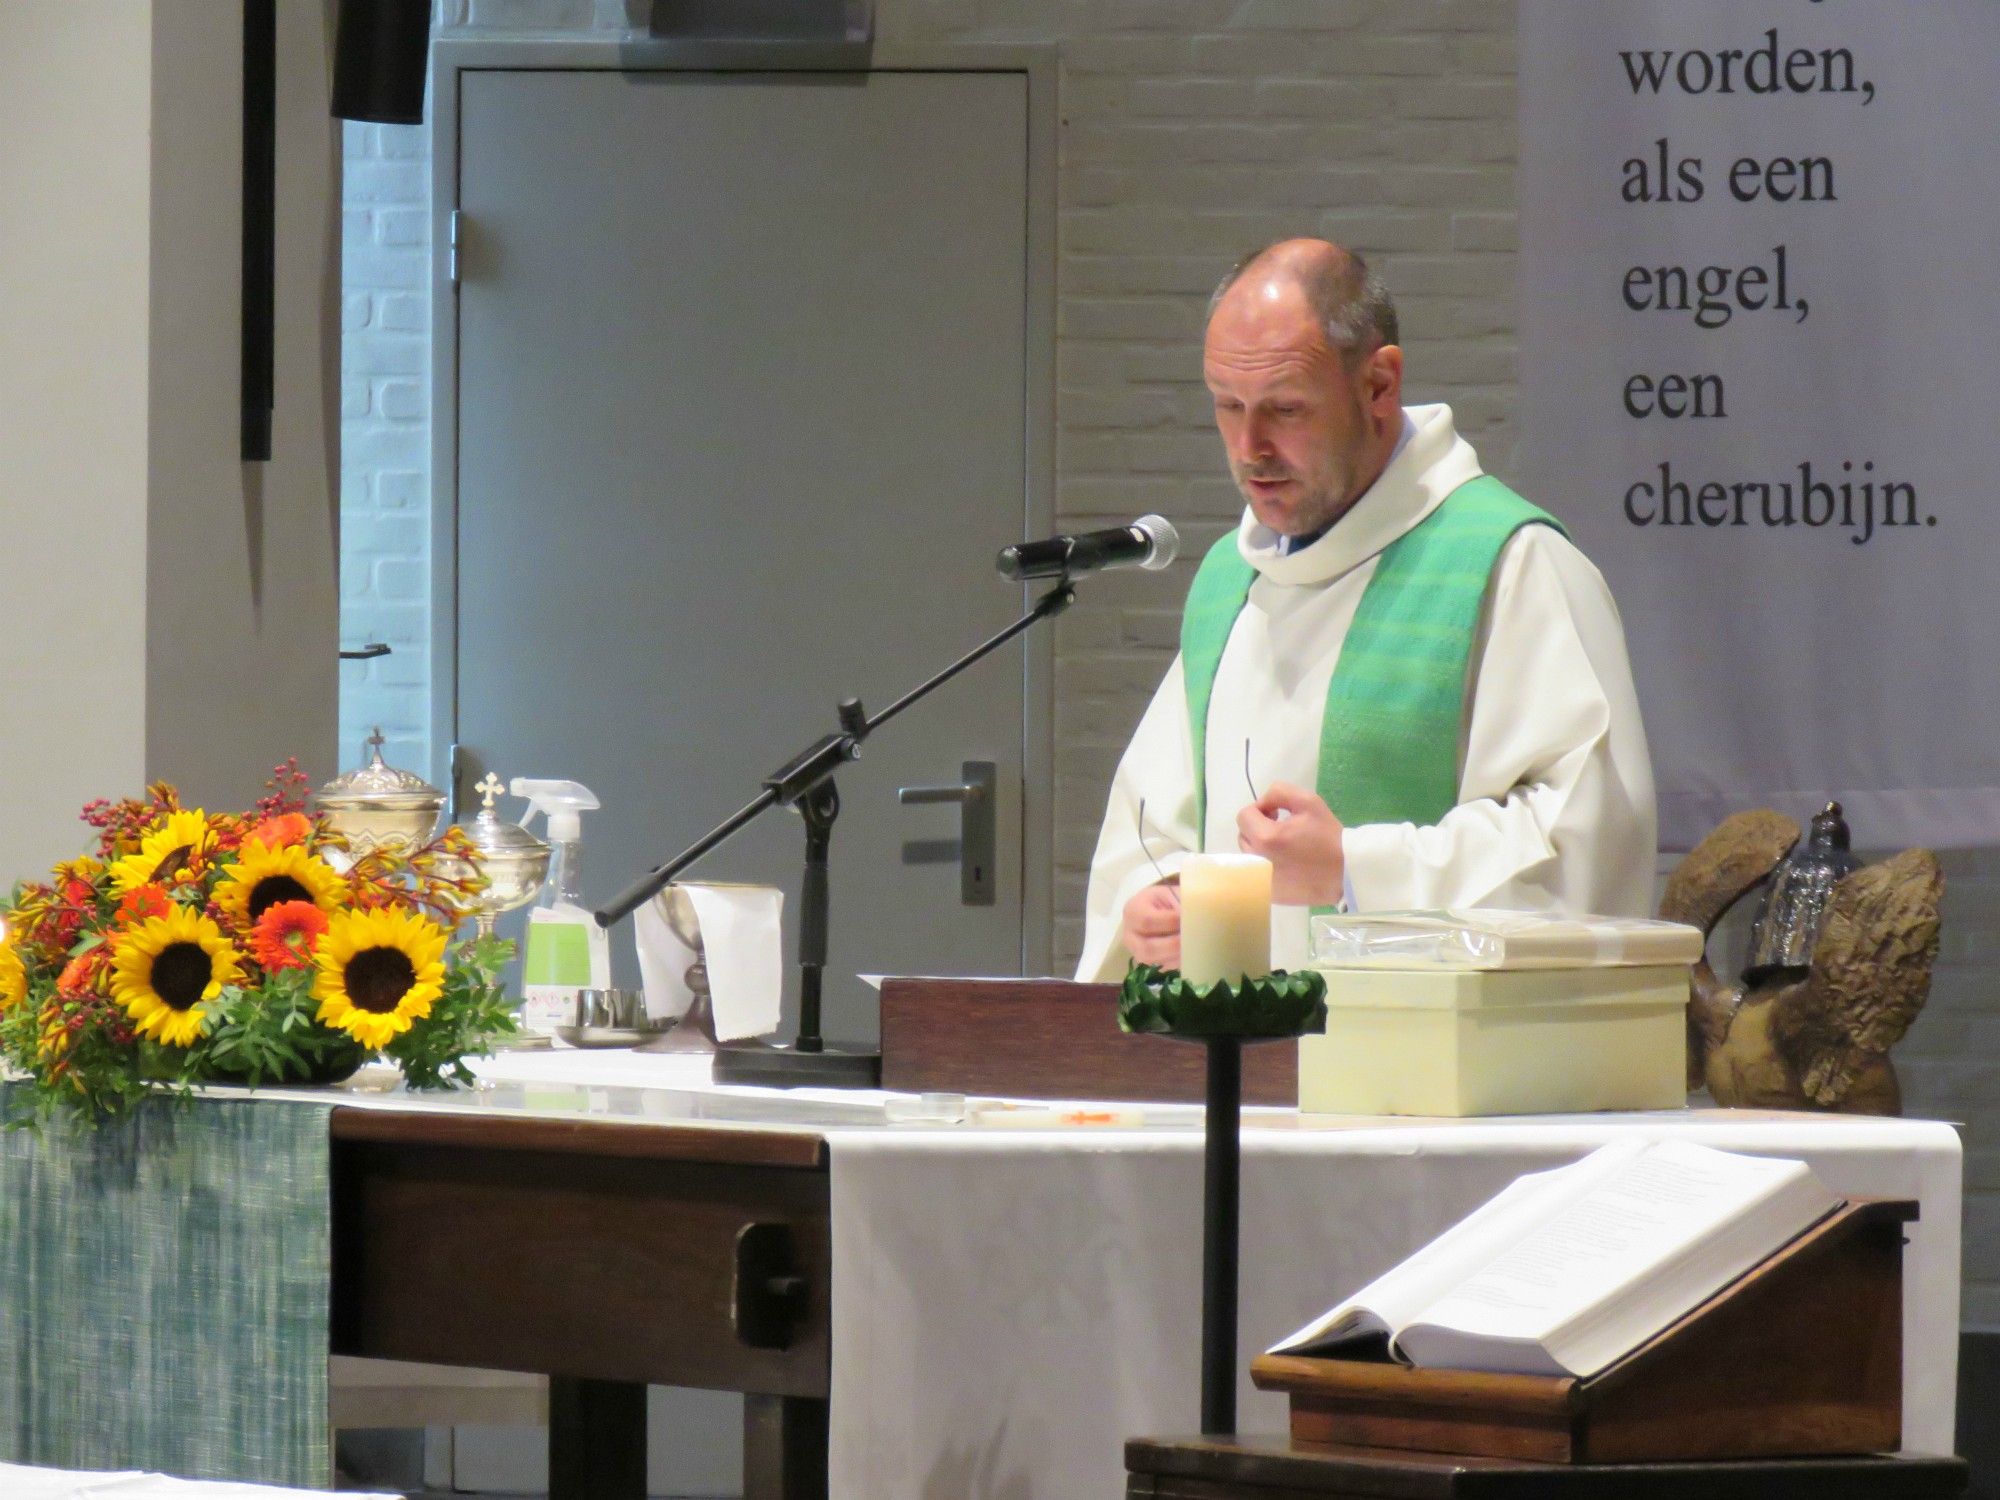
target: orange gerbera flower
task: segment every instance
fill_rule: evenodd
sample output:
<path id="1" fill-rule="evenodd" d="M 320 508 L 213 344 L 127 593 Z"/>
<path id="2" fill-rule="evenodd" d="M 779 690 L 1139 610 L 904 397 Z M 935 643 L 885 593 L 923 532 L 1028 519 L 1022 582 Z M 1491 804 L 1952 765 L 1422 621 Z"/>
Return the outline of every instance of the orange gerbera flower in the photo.
<path id="1" fill-rule="evenodd" d="M 157 884 L 148 883 L 130 890 L 121 898 L 117 913 L 118 922 L 125 925 L 134 925 L 150 918 L 167 915 L 170 903 L 165 890 Z"/>
<path id="2" fill-rule="evenodd" d="M 275 904 L 264 911 L 254 924 L 249 945 L 252 956 L 267 969 L 310 968 L 319 939 L 329 926 L 328 916 L 310 901 L 288 901 Z"/>
<path id="3" fill-rule="evenodd" d="M 312 832 L 312 821 L 301 813 L 288 813 L 273 816 L 262 821 L 247 835 L 248 839 L 262 843 L 268 848 L 276 848 L 304 842 Z"/>
<path id="4" fill-rule="evenodd" d="M 69 961 L 60 974 L 57 986 L 58 995 L 67 998 L 80 998 L 99 992 L 106 954 L 101 947 Z"/>

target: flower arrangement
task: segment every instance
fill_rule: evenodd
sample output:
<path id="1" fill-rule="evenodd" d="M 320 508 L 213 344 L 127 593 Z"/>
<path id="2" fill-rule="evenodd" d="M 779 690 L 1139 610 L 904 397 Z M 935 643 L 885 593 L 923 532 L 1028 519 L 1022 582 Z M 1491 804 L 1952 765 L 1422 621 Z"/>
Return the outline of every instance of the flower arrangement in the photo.
<path id="1" fill-rule="evenodd" d="M 40 1113 L 69 1105 L 89 1115 L 120 1111 L 156 1087 L 223 1081 L 255 1085 L 339 1079 L 380 1054 L 395 1062 L 411 1087 L 434 1088 L 473 1081 L 464 1060 L 517 1030 L 498 980 L 512 944 L 486 937 L 449 948 L 451 934 L 484 886 L 476 853 L 457 827 L 412 850 L 372 849 L 356 857 L 325 816 L 307 813 L 307 782 L 294 761 L 280 767 L 253 811 L 241 815 L 184 808 L 174 786 L 155 783 L 143 798 L 88 804 L 81 816 L 98 831 L 97 852 L 57 865 L 48 881 L 19 884 L 0 914 L 0 1067 L 27 1078 Z"/>

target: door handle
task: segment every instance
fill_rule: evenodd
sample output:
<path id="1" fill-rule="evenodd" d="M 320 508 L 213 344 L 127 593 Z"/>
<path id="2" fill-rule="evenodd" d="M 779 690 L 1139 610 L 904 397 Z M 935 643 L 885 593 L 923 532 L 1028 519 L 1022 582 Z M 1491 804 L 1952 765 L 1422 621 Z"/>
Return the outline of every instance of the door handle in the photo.
<path id="1" fill-rule="evenodd" d="M 811 1305 L 810 1285 L 798 1268 L 791 1228 L 784 1223 L 754 1222 L 743 1226 L 736 1239 L 732 1305 L 732 1320 L 738 1340 L 750 1348 L 776 1350 L 789 1348 Z"/>
<path id="2" fill-rule="evenodd" d="M 899 803 L 906 805 L 957 803 L 960 809 L 961 903 L 970 906 L 990 906 L 996 903 L 995 861 L 997 838 L 996 799 L 997 763 L 986 761 L 962 762 L 960 784 L 902 787 L 896 792 Z"/>

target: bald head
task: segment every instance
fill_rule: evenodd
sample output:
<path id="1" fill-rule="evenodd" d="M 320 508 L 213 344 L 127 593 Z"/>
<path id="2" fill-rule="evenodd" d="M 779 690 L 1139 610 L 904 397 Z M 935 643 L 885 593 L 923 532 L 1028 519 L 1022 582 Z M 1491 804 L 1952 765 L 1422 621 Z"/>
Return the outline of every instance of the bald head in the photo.
<path id="1" fill-rule="evenodd" d="M 1266 245 L 1240 258 L 1218 285 L 1208 306 L 1211 318 L 1240 286 L 1245 296 L 1265 300 L 1288 290 L 1304 300 L 1331 347 L 1349 367 L 1376 348 L 1400 344 L 1398 316 L 1387 288 L 1359 255 L 1323 239 L 1297 238 Z"/>
<path id="2" fill-rule="evenodd" d="M 1238 264 L 1213 298 L 1204 344 L 1203 368 L 1233 476 L 1259 522 L 1282 535 L 1313 536 L 1337 521 L 1383 473 L 1402 430 L 1401 363 L 1393 305 L 1360 258 L 1322 240 L 1294 240 L 1267 247 Z"/>

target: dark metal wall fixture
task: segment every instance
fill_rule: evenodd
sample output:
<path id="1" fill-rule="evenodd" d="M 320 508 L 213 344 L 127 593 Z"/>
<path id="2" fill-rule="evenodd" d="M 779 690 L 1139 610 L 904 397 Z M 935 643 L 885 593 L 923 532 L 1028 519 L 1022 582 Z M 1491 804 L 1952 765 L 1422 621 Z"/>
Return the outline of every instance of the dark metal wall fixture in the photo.
<path id="1" fill-rule="evenodd" d="M 873 41 L 874 0 L 652 0 L 648 30 L 653 37 L 718 41 L 748 40 L 862 44 Z"/>
<path id="2" fill-rule="evenodd" d="M 241 372 L 241 456 L 245 462 L 265 462 L 271 459 L 275 383 L 274 332 L 276 116 L 276 0 L 243 0 L 242 245 Z"/>
<path id="3" fill-rule="evenodd" d="M 340 0 L 336 37 L 331 113 L 342 119 L 390 124 L 419 124 L 423 121 L 431 12 L 431 0 Z"/>

